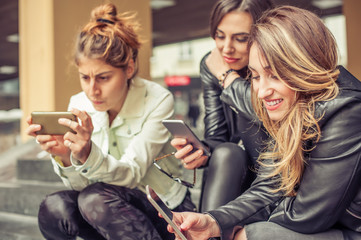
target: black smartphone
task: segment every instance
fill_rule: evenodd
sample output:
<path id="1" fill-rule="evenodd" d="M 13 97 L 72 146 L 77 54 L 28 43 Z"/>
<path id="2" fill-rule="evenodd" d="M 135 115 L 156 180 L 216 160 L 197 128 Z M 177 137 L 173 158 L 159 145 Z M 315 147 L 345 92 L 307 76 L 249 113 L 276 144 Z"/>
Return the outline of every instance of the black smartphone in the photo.
<path id="1" fill-rule="evenodd" d="M 173 213 L 171 211 L 159 197 L 155 191 L 148 185 L 146 185 L 146 187 L 147 197 L 150 202 L 157 210 L 163 217 L 172 227 L 180 238 L 183 240 L 187 240 L 187 239 L 184 235 L 179 229 L 176 224 L 172 221 L 173 217 Z"/>
<path id="2" fill-rule="evenodd" d="M 204 155 L 208 156 L 212 155 L 211 154 L 208 149 L 199 139 L 186 123 L 185 123 L 181 120 L 162 120 L 163 125 L 166 127 L 173 136 L 174 137 L 178 137 L 187 139 L 188 142 L 192 144 L 195 149 L 202 149 L 204 153 Z"/>
<path id="3" fill-rule="evenodd" d="M 37 124 L 41 125 L 41 130 L 37 131 L 36 134 L 41 135 L 63 135 L 67 132 L 71 132 L 75 133 L 71 128 L 59 124 L 58 121 L 59 118 L 66 118 L 71 120 L 77 122 L 77 117 L 73 114 L 70 112 L 52 112 L 40 111 L 36 111 L 31 113 L 32 121 L 33 124 Z"/>

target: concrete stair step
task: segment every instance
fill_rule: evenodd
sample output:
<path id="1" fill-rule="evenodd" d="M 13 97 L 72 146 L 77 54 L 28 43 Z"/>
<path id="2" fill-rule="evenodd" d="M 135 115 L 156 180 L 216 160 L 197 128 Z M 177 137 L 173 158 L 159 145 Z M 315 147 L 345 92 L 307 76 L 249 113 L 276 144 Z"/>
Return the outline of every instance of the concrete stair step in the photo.
<path id="1" fill-rule="evenodd" d="M 33 149 L 25 154 L 21 155 L 17 157 L 16 170 L 16 175 L 17 179 L 22 180 L 33 180 L 51 182 L 61 182 L 61 178 L 54 173 L 53 166 L 50 159 L 50 155 L 46 152 L 41 150 L 38 144 L 33 145 Z"/>
<path id="2" fill-rule="evenodd" d="M 27 158 L 22 157 L 17 160 L 16 175 L 18 180 L 32 180 L 50 182 L 61 182 L 61 180 L 59 176 L 54 172 L 52 163 L 51 162 L 50 157 L 49 159 L 45 159 Z"/>
<path id="3" fill-rule="evenodd" d="M 44 237 L 42 236 L 38 227 L 37 217 L 31 216 L 27 216 L 11 213 L 0 212 L 0 239 L 5 240 L 44 240 Z"/>
<path id="4" fill-rule="evenodd" d="M 21 214 L 32 216 L 37 216 L 39 205 L 46 195 L 54 192 L 66 189 L 62 182 L 50 183 L 38 181 L 13 181 L 15 182 L 0 183 L 0 211 L 5 212 Z"/>

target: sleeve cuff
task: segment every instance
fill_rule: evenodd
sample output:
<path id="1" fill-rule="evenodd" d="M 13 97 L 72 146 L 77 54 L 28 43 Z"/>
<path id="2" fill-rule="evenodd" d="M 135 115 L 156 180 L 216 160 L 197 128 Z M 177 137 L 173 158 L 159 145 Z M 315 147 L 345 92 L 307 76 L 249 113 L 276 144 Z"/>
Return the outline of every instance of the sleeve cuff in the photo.
<path id="1" fill-rule="evenodd" d="M 83 164 L 78 160 L 74 158 L 72 154 L 71 155 L 70 160 L 75 169 L 83 175 L 88 175 L 95 171 L 98 169 L 103 161 L 103 155 L 100 149 L 94 144 L 92 144 L 90 153 L 87 159 L 84 164 Z"/>

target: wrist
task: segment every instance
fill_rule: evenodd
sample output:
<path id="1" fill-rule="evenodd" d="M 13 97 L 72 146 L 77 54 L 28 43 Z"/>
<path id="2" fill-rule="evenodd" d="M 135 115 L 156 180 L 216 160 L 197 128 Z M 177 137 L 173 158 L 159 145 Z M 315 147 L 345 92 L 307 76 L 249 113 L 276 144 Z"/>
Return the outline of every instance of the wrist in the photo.
<path id="1" fill-rule="evenodd" d="M 207 222 L 208 224 L 206 225 L 210 226 L 209 228 L 210 232 L 210 236 L 213 237 L 219 237 L 221 233 L 220 234 L 220 229 L 218 224 L 217 222 L 210 214 L 206 213 L 205 215 L 207 216 Z"/>
<path id="2" fill-rule="evenodd" d="M 231 74 L 230 72 L 224 82 L 224 86 L 222 87 L 226 88 L 230 85 L 231 85 L 234 80 L 240 77 L 240 76 L 236 71 L 232 71 Z"/>
<path id="3" fill-rule="evenodd" d="M 219 78 L 218 77 L 219 83 L 219 85 L 223 88 L 225 87 L 225 83 L 227 78 L 230 74 L 234 72 L 236 73 L 236 70 L 232 69 L 230 69 L 221 74 Z"/>

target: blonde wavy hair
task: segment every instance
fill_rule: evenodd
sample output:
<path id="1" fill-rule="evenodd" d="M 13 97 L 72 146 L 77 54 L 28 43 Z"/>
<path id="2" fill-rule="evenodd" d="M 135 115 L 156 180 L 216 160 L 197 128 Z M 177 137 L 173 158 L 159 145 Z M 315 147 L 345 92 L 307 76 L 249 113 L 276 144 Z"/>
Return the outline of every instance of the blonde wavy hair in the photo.
<path id="1" fill-rule="evenodd" d="M 271 137 L 267 150 L 259 155 L 260 164 L 275 168 L 267 177 L 281 177 L 279 183 L 274 192 L 282 191 L 285 196 L 294 196 L 297 192 L 297 187 L 301 181 L 307 158 L 307 153 L 311 151 L 321 136 L 321 132 L 318 122 L 323 116 L 315 116 L 315 103 L 323 101 L 327 101 L 335 98 L 339 91 L 336 81 L 339 74 L 337 67 L 338 54 L 335 39 L 319 17 L 309 11 L 289 6 L 282 6 L 269 11 L 253 26 L 249 42 L 249 49 L 253 44 L 257 44 L 273 74 L 296 93 L 296 102 L 280 121 L 271 121 L 261 100 L 257 98 L 256 94 L 252 93 L 252 103 L 258 116 L 269 133 Z M 271 165 L 264 163 L 267 158 L 273 160 Z"/>
<path id="2" fill-rule="evenodd" d="M 78 36 L 74 58 L 76 65 L 78 65 L 81 57 L 93 58 L 102 60 L 116 68 L 126 68 L 130 60 L 134 60 L 135 66 L 135 70 L 133 76 L 136 75 L 138 68 L 138 53 L 141 43 L 136 32 L 138 31 L 140 27 L 139 23 L 135 19 L 135 14 L 128 12 L 119 15 L 114 4 L 109 3 L 107 4 L 101 5 L 92 10 L 90 21 L 83 28 Z"/>

